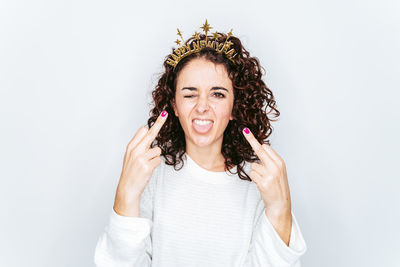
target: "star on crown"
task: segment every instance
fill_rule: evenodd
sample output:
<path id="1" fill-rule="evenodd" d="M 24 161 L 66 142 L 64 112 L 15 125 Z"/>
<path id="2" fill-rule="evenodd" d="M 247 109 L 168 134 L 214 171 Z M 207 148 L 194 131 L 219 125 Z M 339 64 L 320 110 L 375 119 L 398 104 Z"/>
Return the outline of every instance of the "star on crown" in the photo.
<path id="1" fill-rule="evenodd" d="M 176 39 L 175 43 L 180 47 L 174 49 L 174 53 L 170 54 L 167 60 L 167 64 L 171 65 L 175 69 L 176 66 L 182 58 L 193 53 L 198 52 L 205 48 L 212 48 L 219 53 L 224 53 L 231 62 L 235 63 L 234 58 L 237 54 L 235 50 L 230 48 L 233 42 L 227 40 L 232 36 L 232 29 L 227 33 L 227 37 L 224 43 L 220 43 L 219 40 L 220 35 L 217 31 L 213 33 L 211 40 L 208 40 L 208 32 L 213 28 L 208 24 L 207 19 L 201 28 L 205 34 L 205 40 L 201 40 L 200 33 L 196 31 L 192 36 L 194 40 L 190 44 L 186 44 L 182 36 L 182 32 L 177 27 L 177 35 L 182 39 Z M 181 45 L 181 40 L 183 41 Z"/>

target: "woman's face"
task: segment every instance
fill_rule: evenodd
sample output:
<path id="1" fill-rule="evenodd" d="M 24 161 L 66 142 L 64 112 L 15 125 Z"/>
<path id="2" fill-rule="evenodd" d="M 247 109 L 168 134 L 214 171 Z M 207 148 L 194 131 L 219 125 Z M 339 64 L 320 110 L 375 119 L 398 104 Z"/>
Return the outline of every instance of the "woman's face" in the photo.
<path id="1" fill-rule="evenodd" d="M 201 58 L 192 59 L 192 60 L 178 73 L 175 97 L 173 105 L 175 114 L 178 118 L 185 133 L 186 143 L 202 147 L 215 144 L 222 145 L 223 133 L 232 117 L 232 112 L 234 97 L 232 83 L 225 68 L 222 64 L 215 64 L 208 60 Z"/>

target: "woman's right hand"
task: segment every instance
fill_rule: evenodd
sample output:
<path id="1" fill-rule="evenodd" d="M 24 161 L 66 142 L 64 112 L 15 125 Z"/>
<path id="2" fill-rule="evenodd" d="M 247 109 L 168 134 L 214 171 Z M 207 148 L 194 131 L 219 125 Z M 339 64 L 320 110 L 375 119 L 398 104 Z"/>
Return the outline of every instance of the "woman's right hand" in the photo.
<path id="1" fill-rule="evenodd" d="M 149 130 L 144 126 L 141 127 L 129 143 L 126 149 L 123 164 L 123 168 L 117 189 L 113 208 L 116 213 L 123 216 L 139 217 L 140 202 L 140 198 L 151 177 L 154 170 L 161 162 L 160 153 L 161 155 L 161 149 L 157 146 L 150 148 L 151 144 L 157 136 L 168 116 L 167 112 L 163 111 Z"/>

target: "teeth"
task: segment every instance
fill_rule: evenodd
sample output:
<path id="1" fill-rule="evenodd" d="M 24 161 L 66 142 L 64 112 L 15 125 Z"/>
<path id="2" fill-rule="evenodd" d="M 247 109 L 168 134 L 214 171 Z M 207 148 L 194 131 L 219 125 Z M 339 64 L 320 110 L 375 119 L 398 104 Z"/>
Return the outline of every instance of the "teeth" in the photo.
<path id="1" fill-rule="evenodd" d="M 194 120 L 194 124 L 195 123 L 199 125 L 206 125 L 211 123 L 213 121 L 207 120 Z"/>

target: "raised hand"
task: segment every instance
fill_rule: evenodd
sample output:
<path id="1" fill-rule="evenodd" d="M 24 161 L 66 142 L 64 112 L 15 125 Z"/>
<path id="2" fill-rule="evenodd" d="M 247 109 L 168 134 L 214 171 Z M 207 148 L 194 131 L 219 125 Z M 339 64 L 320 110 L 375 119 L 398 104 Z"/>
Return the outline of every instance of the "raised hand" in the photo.
<path id="1" fill-rule="evenodd" d="M 249 175 L 253 182 L 255 182 L 259 190 L 265 205 L 267 211 L 276 212 L 283 209 L 290 209 L 291 205 L 290 192 L 288 184 L 286 168 L 285 162 L 283 160 L 268 144 L 260 144 L 248 128 L 244 128 L 243 132 L 245 137 L 263 164 L 253 163 L 251 165 L 252 170 Z"/>
<path id="2" fill-rule="evenodd" d="M 266 215 L 276 231 L 279 235 L 284 243 L 289 246 L 291 231 L 292 220 L 291 211 L 291 203 L 290 194 L 287 177 L 286 166 L 282 158 L 267 144 L 260 144 L 248 128 L 244 128 L 243 131 L 245 137 L 263 164 L 253 163 L 251 165 L 252 170 L 249 175 L 253 182 L 255 182 L 265 205 L 265 211 Z"/>
<path id="3" fill-rule="evenodd" d="M 154 170 L 161 162 L 160 153 L 161 155 L 161 149 L 157 146 L 150 148 L 151 144 L 157 136 L 168 116 L 167 112 L 163 111 L 149 130 L 144 126 L 138 129 L 138 130 L 127 146 L 123 162 L 123 167 L 116 194 L 114 204 L 114 211 L 120 215 L 124 216 L 139 217 L 139 208 L 140 198 L 151 177 Z"/>

